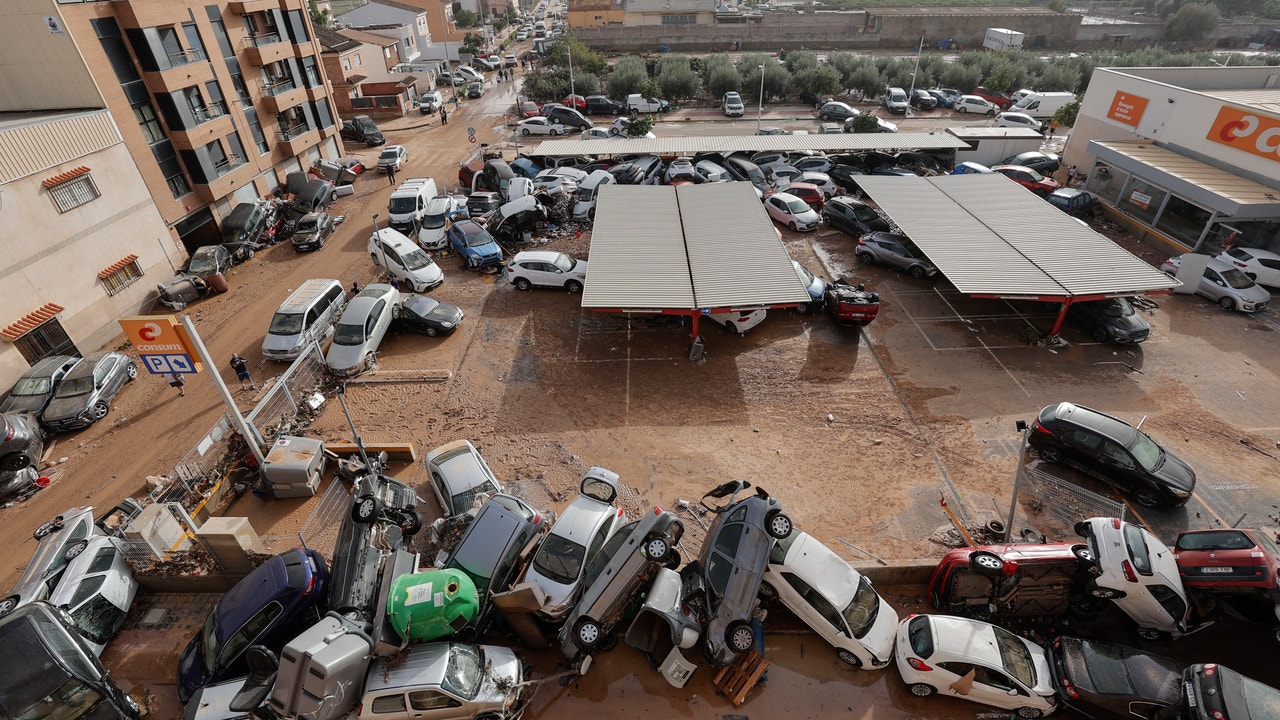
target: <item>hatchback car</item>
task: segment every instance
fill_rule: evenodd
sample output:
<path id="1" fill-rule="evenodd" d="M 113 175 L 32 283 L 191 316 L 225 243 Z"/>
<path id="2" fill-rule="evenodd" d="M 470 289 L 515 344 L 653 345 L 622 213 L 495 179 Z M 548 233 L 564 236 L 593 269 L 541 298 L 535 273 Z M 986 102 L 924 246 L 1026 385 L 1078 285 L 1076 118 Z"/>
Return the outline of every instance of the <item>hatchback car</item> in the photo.
<path id="1" fill-rule="evenodd" d="M 1144 342 L 1150 334 L 1150 326 L 1144 318 L 1137 314 L 1132 305 L 1126 298 L 1110 298 L 1106 299 L 1072 303 L 1068 310 L 1068 316 L 1086 328 L 1094 340 L 1119 344 L 1134 344 Z"/>
<path id="2" fill-rule="evenodd" d="M 1029 167 L 1013 165 L 996 165 L 991 168 L 993 172 L 1002 174 L 1036 194 L 1045 198 L 1060 187 L 1058 182 Z"/>
<path id="3" fill-rule="evenodd" d="M 1276 601 L 1280 601 L 1280 549 L 1268 532 L 1247 528 L 1223 528 L 1215 529 L 1182 531 L 1177 537 L 1173 550 L 1184 588 L 1210 588 L 1216 591 L 1235 590 L 1260 593 Z"/>
<path id="4" fill-rule="evenodd" d="M 291 241 L 294 250 L 298 252 L 321 249 L 336 227 L 332 218 L 326 211 L 305 214 L 296 224 Z"/>
<path id="5" fill-rule="evenodd" d="M 935 615 L 913 615 L 899 625 L 896 640 L 896 665 L 910 692 L 917 697 L 926 697 L 936 694 L 959 698 L 1015 712 L 1019 718 L 1036 718 L 1053 713 L 1059 706 L 1050 677 L 1050 667 L 1044 650 L 1005 629 L 973 619 Z"/>
<path id="6" fill-rule="evenodd" d="M 549 108 L 544 105 L 544 114 L 551 122 L 579 130 L 591 129 L 594 125 L 581 111 L 561 105 Z"/>
<path id="7" fill-rule="evenodd" d="M 502 204 L 501 197 L 497 192 L 485 191 L 471 193 L 466 199 L 466 210 L 468 215 L 473 218 L 478 217 L 482 217 L 498 207 Z"/>
<path id="8" fill-rule="evenodd" d="M 326 364 L 331 372 L 340 377 L 350 377 L 373 367 L 376 363 L 376 352 L 392 321 L 395 309 L 401 300 L 400 292 L 390 285 L 376 282 L 367 286 L 349 302 L 336 324 L 332 342 L 325 358 Z"/>
<path id="9" fill-rule="evenodd" d="M 481 225 L 472 219 L 455 221 L 449 228 L 447 234 L 451 246 L 467 263 L 468 267 L 476 269 L 503 263 L 503 251 L 491 234 Z"/>
<path id="10" fill-rule="evenodd" d="M 1036 151 L 1028 151 L 1005 158 L 1000 164 L 1027 167 L 1043 174 L 1050 175 L 1057 172 L 1060 168 L 1060 157 L 1055 154 Z"/>
<path id="11" fill-rule="evenodd" d="M 789 537 L 778 540 L 771 552 L 770 561 L 763 576 L 762 595 L 775 597 L 816 633 L 835 648 L 841 661 L 855 667 L 873 669 L 886 668 L 892 656 L 899 615 L 876 592 L 867 578 L 852 568 L 839 556 L 805 532 L 793 532 Z"/>
<path id="12" fill-rule="evenodd" d="M 772 220 L 780 224 L 790 227 L 793 231 L 804 232 L 815 230 L 820 225 L 821 217 L 810 205 L 800 198 L 787 192 L 777 192 L 765 198 L 764 206 L 767 213 Z"/>
<path id="13" fill-rule="evenodd" d="M 525 582 L 534 582 L 547 597 L 538 615 L 545 620 L 555 622 L 563 620 L 576 601 L 582 587 L 582 572 L 623 520 L 623 510 L 615 505 L 619 478 L 616 473 L 602 467 L 591 467 L 580 480 L 579 494 L 564 510 L 534 555 L 524 577 Z"/>
<path id="14" fill-rule="evenodd" d="M 751 329 L 763 322 L 767 316 L 767 311 L 763 309 L 755 309 L 753 310 L 743 310 L 718 313 L 713 313 L 707 316 L 711 320 L 721 325 L 731 332 L 740 336 L 744 335 Z"/>
<path id="15" fill-rule="evenodd" d="M 352 717 L 361 720 L 408 720 L 422 718 L 437 720 L 455 720 L 520 718 L 534 688 L 524 683 L 528 674 L 526 667 L 510 648 L 494 646 L 442 642 L 412 646 L 405 655 L 392 658 L 378 658 L 369 666 L 360 703 Z"/>
<path id="16" fill-rule="evenodd" d="M 814 211 L 820 213 L 825 204 L 826 196 L 816 185 L 800 181 L 792 182 L 782 181 L 779 186 L 781 191 L 800 199 Z"/>
<path id="17" fill-rule="evenodd" d="M 972 95 L 983 99 L 1002 110 L 1009 108 L 1014 103 L 1013 99 L 1003 93 L 989 90 L 982 86 L 980 86 L 974 89 Z"/>
<path id="18" fill-rule="evenodd" d="M 51 399 L 58 384 L 65 375 L 80 361 L 79 357 L 63 355 L 53 355 L 39 360 L 21 376 L 0 404 L 0 413 L 28 413 L 37 418 Z M 0 447 L 0 469 L 9 469 L 3 459 L 4 450 Z M 17 463 L 24 466 L 29 463 Z"/>
<path id="19" fill-rule="evenodd" d="M 441 195 L 430 199 L 420 223 L 417 239 L 418 245 L 425 250 L 441 250 L 448 246 L 447 229 L 448 223 L 467 214 L 466 206 L 468 198 L 452 195 Z"/>
<path id="20" fill-rule="evenodd" d="M 318 619 L 318 608 L 324 600 L 328 573 L 324 558 L 314 550 L 295 548 L 271 558 L 247 575 L 222 597 L 209 613 L 202 627 L 182 652 L 178 668 L 178 686 L 180 699 L 185 703 L 197 688 L 247 674 L 246 650 L 253 645 L 262 645 L 278 653 L 287 642 Z"/>
<path id="21" fill-rule="evenodd" d="M 183 272 L 188 275 L 206 279 L 218 274 L 226 274 L 234 264 L 234 260 L 229 249 L 222 245 L 207 245 L 198 248 L 193 252 Z"/>
<path id="22" fill-rule="evenodd" d="M 31 414 L 1 413 L 0 418 L 0 502 L 34 487 L 39 476 L 36 468 L 43 454 L 46 435 L 35 418 Z"/>
<path id="23" fill-rule="evenodd" d="M 920 279 L 931 277 L 937 273 L 937 268 L 926 258 L 921 250 L 906 236 L 885 232 L 872 232 L 860 237 L 855 252 L 861 266 L 870 267 L 878 262 L 906 272 L 915 278 Z"/>
<path id="24" fill-rule="evenodd" d="M 478 81 L 474 81 L 467 84 L 466 95 L 469 99 L 477 99 L 482 97 L 484 93 L 484 84 Z"/>
<path id="25" fill-rule="evenodd" d="M 1075 524 L 1075 532 L 1086 539 L 1095 558 L 1097 573 L 1088 590 L 1093 597 L 1111 600 L 1139 626 L 1139 637 L 1150 640 L 1157 639 L 1162 632 L 1177 636 L 1189 631 L 1191 606 L 1180 578 L 1178 565 L 1171 550 L 1147 530 L 1116 518 L 1096 517 Z"/>
<path id="26" fill-rule="evenodd" d="M 1179 717 L 1187 720 L 1265 720 L 1280 716 L 1280 690 L 1254 680 L 1224 666 L 1215 664 L 1193 664 L 1183 671 L 1182 679 L 1183 701 L 1186 711 Z"/>
<path id="27" fill-rule="evenodd" d="M 425 462 L 430 478 L 430 484 L 446 518 L 461 514 L 479 505 L 491 495 L 503 492 L 503 487 L 489 467 L 476 447 L 468 440 L 459 440 L 439 447 L 428 453 Z"/>
<path id="28" fill-rule="evenodd" d="M 541 116 L 542 109 L 536 102 L 530 101 L 523 101 L 517 105 L 517 114 L 522 120 Z"/>
<path id="29" fill-rule="evenodd" d="M 683 596 L 704 627 L 703 640 L 706 657 L 715 666 L 729 665 L 739 654 L 751 649 L 757 639 L 749 622 L 774 542 L 790 536 L 793 529 L 792 520 L 782 512 L 781 503 L 760 488 L 745 497 L 738 496 L 752 486 L 748 481 L 734 480 L 722 484 L 704 495 L 700 504 L 716 516 L 706 533 L 699 557 L 686 565 L 681 572 L 684 585 Z M 722 505 L 708 504 L 708 499 L 725 500 Z"/>
<path id="30" fill-rule="evenodd" d="M 994 124 L 995 127 L 1020 128 L 1032 129 L 1038 132 L 1043 132 L 1044 128 L 1043 123 L 1027 114 L 1018 112 L 1002 112 L 997 117 Z"/>
<path id="31" fill-rule="evenodd" d="M 836 101 L 826 103 L 818 110 L 818 118 L 822 121 L 843 121 L 851 117 L 861 114 L 858 110 L 845 103 Z"/>
<path id="32" fill-rule="evenodd" d="M 507 591 L 514 580 L 524 551 L 546 529 L 543 516 L 522 500 L 507 494 L 500 493 L 492 496 L 485 502 L 443 564 L 444 568 L 464 571 L 474 582 L 480 607 L 479 613 L 470 623 L 455 635 L 461 639 L 477 638 L 487 632 L 495 617 L 492 595 Z"/>
<path id="33" fill-rule="evenodd" d="M 1162 714 L 1166 708 L 1180 704 L 1183 665 L 1165 657 L 1118 645 L 1071 637 L 1059 637 L 1046 647 L 1051 669 L 1050 678 L 1063 704 L 1087 718 L 1121 720 L 1178 716 Z"/>
<path id="34" fill-rule="evenodd" d="M 1256 248 L 1238 246 L 1227 249 L 1217 256 L 1218 259 L 1231 264 L 1242 271 L 1247 276 L 1261 285 L 1280 288 L 1280 254 Z"/>
<path id="35" fill-rule="evenodd" d="M 60 432 L 87 427 L 108 414 L 112 402 L 125 384 L 136 378 L 138 373 L 137 364 L 127 356 L 119 352 L 104 351 L 87 356 L 68 371 L 56 388 L 52 398 L 41 415 L 46 427 L 53 431 Z"/>
<path id="36" fill-rule="evenodd" d="M 1045 462 L 1068 464 L 1128 494 L 1139 504 L 1148 507 L 1179 507 L 1186 504 L 1195 489 L 1196 475 L 1190 465 L 1163 448 L 1142 431 L 1117 418 L 1073 403 L 1064 402 L 1046 406 L 1032 423 L 1027 440 Z"/>
<path id="37" fill-rule="evenodd" d="M 953 175 L 976 174 L 985 174 L 993 172 L 991 168 L 975 162 L 966 161 L 957 164 L 950 174 Z"/>
<path id="38" fill-rule="evenodd" d="M 952 108 L 955 102 L 962 94 L 957 90 L 946 88 L 933 88 L 926 91 L 938 101 L 939 105 L 945 108 Z"/>
<path id="39" fill-rule="evenodd" d="M 889 224 L 875 210 L 865 203 L 850 197 L 834 197 L 825 204 L 822 213 L 823 221 L 830 226 L 856 237 L 872 232 L 889 232 Z"/>
<path id="40" fill-rule="evenodd" d="M 408 158 L 408 153 L 406 147 L 399 145 L 388 145 L 382 149 L 377 161 L 377 169 L 387 172 L 393 169 L 397 171 L 401 170 Z"/>
<path id="41" fill-rule="evenodd" d="M 564 135 L 569 132 L 569 128 L 559 122 L 555 122 L 545 117 L 530 117 L 517 123 L 517 129 L 520 134 L 525 136 L 534 135 L 544 135 L 555 136 Z"/>
<path id="42" fill-rule="evenodd" d="M 798 262 L 793 260 L 792 264 L 800 281 L 804 286 L 810 298 L 809 302 L 798 305 L 795 309 L 798 314 L 808 314 L 821 310 L 824 304 L 827 287 L 827 282 L 811 272 Z"/>
<path id="43" fill-rule="evenodd" d="M 932 110 L 938 107 L 939 103 L 938 99 L 926 90 L 918 88 L 914 88 L 910 93 L 910 105 L 921 110 Z"/>
<path id="44" fill-rule="evenodd" d="M 524 251 L 517 254 L 505 268 L 505 275 L 508 281 L 522 291 L 527 291 L 536 286 L 562 288 L 571 293 L 581 292 L 587 275 L 588 263 L 583 260 L 578 260 L 559 252 L 549 251 Z"/>
<path id="45" fill-rule="evenodd" d="M 405 294 L 395 311 L 391 326 L 391 330 L 420 334 L 432 337 L 452 334 L 460 324 L 464 317 L 463 311 L 457 307 L 426 296 L 414 294 Z"/>
<path id="46" fill-rule="evenodd" d="M 48 600 L 51 605 L 65 609 L 70 615 L 75 627 L 95 654 L 99 655 L 124 623 L 137 593 L 138 586 L 131 567 L 116 544 L 116 539 L 105 535 L 96 535 L 89 538 L 83 550 L 67 564 Z"/>
<path id="47" fill-rule="evenodd" d="M 1245 312 L 1259 312 L 1268 307 L 1271 299 L 1270 293 L 1232 264 L 1215 258 L 1210 259 L 1196 286 L 1195 293 L 1216 302 L 1224 309 Z M 1182 255 L 1166 260 L 1161 267 L 1162 271 L 1176 277 L 1181 266 Z"/>
<path id="48" fill-rule="evenodd" d="M 959 113 L 977 113 L 992 116 L 996 115 L 997 111 L 997 106 L 980 97 L 973 95 L 962 95 L 953 101 L 953 109 Z"/>
<path id="49" fill-rule="evenodd" d="M 676 180 L 683 179 L 695 182 L 702 182 L 702 177 L 698 174 L 691 157 L 678 157 L 671 162 L 665 170 L 663 179 L 665 184 L 671 184 Z"/>
<path id="50" fill-rule="evenodd" d="M 585 112 L 589 115 L 597 115 L 616 116 L 626 114 L 628 109 L 622 104 L 614 101 L 603 95 L 594 95 L 585 97 Z"/>
<path id="51" fill-rule="evenodd" d="M 1095 572 L 1094 557 L 1084 543 L 1020 543 L 1010 545 L 992 545 L 954 549 L 946 553 L 936 567 L 929 581 L 929 596 L 934 607 L 945 612 L 988 620 L 1030 617 L 1093 616 L 1106 603 L 1090 598 L 1085 588 Z"/>

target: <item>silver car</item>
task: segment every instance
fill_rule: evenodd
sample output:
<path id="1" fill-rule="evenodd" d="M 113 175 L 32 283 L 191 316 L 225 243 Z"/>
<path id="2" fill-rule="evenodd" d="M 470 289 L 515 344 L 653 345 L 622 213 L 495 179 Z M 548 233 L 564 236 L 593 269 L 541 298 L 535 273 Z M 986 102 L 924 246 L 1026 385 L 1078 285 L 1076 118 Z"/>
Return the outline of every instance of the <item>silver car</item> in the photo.
<path id="1" fill-rule="evenodd" d="M 400 301 L 400 292 L 389 284 L 377 283 L 368 285 L 350 301 L 336 325 L 331 345 L 326 355 L 326 363 L 332 373 L 341 377 L 350 377 L 373 367 L 376 362 L 374 356 L 392 321 L 395 308 Z"/>
<path id="2" fill-rule="evenodd" d="M 138 584 L 133 575 L 132 569 L 117 546 L 115 538 L 100 535 L 90 537 L 83 551 L 73 558 L 62 573 L 62 578 L 48 598 L 50 604 L 64 609 L 70 614 L 75 626 L 94 653 L 99 655 L 123 624 L 136 596 Z"/>
<path id="3" fill-rule="evenodd" d="M 859 238 L 855 253 L 862 267 L 870 267 L 878 262 L 906 272 L 916 279 L 931 277 L 937 273 L 937 269 L 911 240 L 905 236 L 880 231 L 865 234 Z"/>
<path id="4" fill-rule="evenodd" d="M 0 405 L 0 412 L 11 413 L 30 413 L 38 417 L 50 400 L 56 387 L 63 377 L 80 361 L 79 357 L 57 355 L 44 358 L 36 363 L 25 373 L 18 380 Z"/>
<path id="5" fill-rule="evenodd" d="M 466 440 L 460 440 L 439 447 L 429 452 L 425 461 L 430 477 L 430 484 L 441 506 L 445 517 L 452 517 L 479 506 L 491 494 L 503 492 L 503 487 L 473 444 Z"/>
<path id="6" fill-rule="evenodd" d="M 529 673 L 510 648 L 459 643 L 431 643 L 412 647 L 405 656 L 392 659 L 380 658 L 370 665 L 366 678 L 363 697 L 357 711 L 359 720 L 409 720 L 413 718 L 431 718 L 435 720 L 469 720 L 473 718 L 516 720 L 521 717 L 534 688 L 523 683 Z"/>
<path id="7" fill-rule="evenodd" d="M 136 378 L 138 371 L 136 363 L 124 354 L 106 351 L 92 354 L 86 357 L 69 371 L 55 389 L 53 397 L 45 409 L 42 418 L 45 426 L 54 431 L 66 431 L 86 427 L 108 415 L 111 403 L 126 383 Z"/>
<path id="8" fill-rule="evenodd" d="M 1269 305 L 1271 298 L 1270 293 L 1233 265 L 1220 259 L 1212 258 L 1208 263 L 1194 292 L 1216 302 L 1224 309 L 1246 312 L 1256 312 L 1264 309 Z M 1161 267 L 1161 270 L 1176 277 L 1182 264 L 1182 255 L 1168 259 Z"/>

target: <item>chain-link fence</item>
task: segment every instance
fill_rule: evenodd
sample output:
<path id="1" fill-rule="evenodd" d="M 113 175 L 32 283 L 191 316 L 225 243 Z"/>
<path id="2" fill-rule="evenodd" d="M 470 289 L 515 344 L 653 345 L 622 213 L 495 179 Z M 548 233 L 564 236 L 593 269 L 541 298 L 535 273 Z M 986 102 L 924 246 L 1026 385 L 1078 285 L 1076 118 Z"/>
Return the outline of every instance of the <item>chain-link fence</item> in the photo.
<path id="1" fill-rule="evenodd" d="M 335 477 L 329 484 L 312 513 L 307 519 L 298 533 L 290 535 L 265 536 L 261 538 L 269 553 L 279 553 L 303 543 L 310 549 L 316 550 L 327 557 L 331 557 L 336 543 L 344 512 L 348 512 L 351 507 L 351 493 L 347 485 Z"/>
<path id="2" fill-rule="evenodd" d="M 325 361 L 318 345 L 312 342 L 304 351 L 285 371 L 246 417 L 247 422 L 259 436 L 260 447 L 268 448 L 279 435 L 287 434 L 298 424 L 299 415 L 308 415 L 319 406 L 319 402 L 312 404 L 309 399 L 321 391 L 327 372 Z"/>
<path id="3" fill-rule="evenodd" d="M 1111 517 L 1123 519 L 1126 507 L 1123 503 L 1112 500 L 1035 467 L 1024 467 L 1022 471 L 1022 493 L 1032 513 L 1046 513 L 1063 522 L 1069 527 L 1082 520 L 1094 517 Z"/>

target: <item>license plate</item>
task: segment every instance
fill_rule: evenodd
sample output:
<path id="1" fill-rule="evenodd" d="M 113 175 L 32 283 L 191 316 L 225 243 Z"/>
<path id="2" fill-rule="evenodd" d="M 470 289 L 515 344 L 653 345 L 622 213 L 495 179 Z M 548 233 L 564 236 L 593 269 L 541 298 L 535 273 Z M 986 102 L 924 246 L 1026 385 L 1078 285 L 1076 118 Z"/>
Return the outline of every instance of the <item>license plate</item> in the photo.
<path id="1" fill-rule="evenodd" d="M 1191 682 L 1184 682 L 1185 690 L 1186 704 L 1189 708 L 1193 708 L 1197 707 L 1193 686 Z"/>
<path id="2" fill-rule="evenodd" d="M 1228 566 L 1218 566 L 1216 567 L 1202 567 L 1201 572 L 1206 574 L 1219 573 L 1229 573 L 1233 571 L 1233 568 Z"/>

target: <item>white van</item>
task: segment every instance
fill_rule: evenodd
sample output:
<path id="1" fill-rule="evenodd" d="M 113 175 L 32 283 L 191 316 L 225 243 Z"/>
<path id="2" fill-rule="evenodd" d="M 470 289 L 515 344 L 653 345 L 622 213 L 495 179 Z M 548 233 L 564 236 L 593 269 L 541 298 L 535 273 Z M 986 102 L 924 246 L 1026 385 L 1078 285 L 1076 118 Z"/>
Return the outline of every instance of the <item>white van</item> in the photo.
<path id="1" fill-rule="evenodd" d="M 388 219 L 390 227 L 407 235 L 416 231 L 426 213 L 428 202 L 438 194 L 434 178 L 407 178 L 391 195 L 388 205 Z"/>
<path id="2" fill-rule="evenodd" d="M 572 214 L 575 219 L 593 219 L 599 190 L 608 184 L 614 184 L 616 180 L 613 175 L 606 170 L 595 170 L 582 181 L 575 192 L 575 203 Z"/>
<path id="3" fill-rule="evenodd" d="M 297 358 L 313 337 L 322 344 L 332 335 L 334 324 L 346 305 L 347 295 L 341 283 L 335 279 L 311 279 L 305 282 L 284 301 L 273 317 L 262 345 L 262 352 L 265 358 L 277 361 L 289 361 Z"/>
<path id="4" fill-rule="evenodd" d="M 367 248 L 374 263 L 399 281 L 402 290 L 416 292 L 426 292 L 442 284 L 444 277 L 442 271 L 429 255 L 405 235 L 391 228 L 384 228 L 376 231 L 371 237 Z"/>
<path id="5" fill-rule="evenodd" d="M 433 90 L 424 94 L 419 98 L 418 105 L 420 113 L 425 114 L 431 114 L 436 112 L 443 104 L 443 98 L 442 93 L 438 90 Z"/>
<path id="6" fill-rule="evenodd" d="M 1075 94 L 1068 92 L 1033 92 L 1028 94 L 1012 106 L 1008 111 L 1024 113 L 1038 119 L 1052 118 L 1060 108 L 1073 102 L 1077 99 Z"/>

